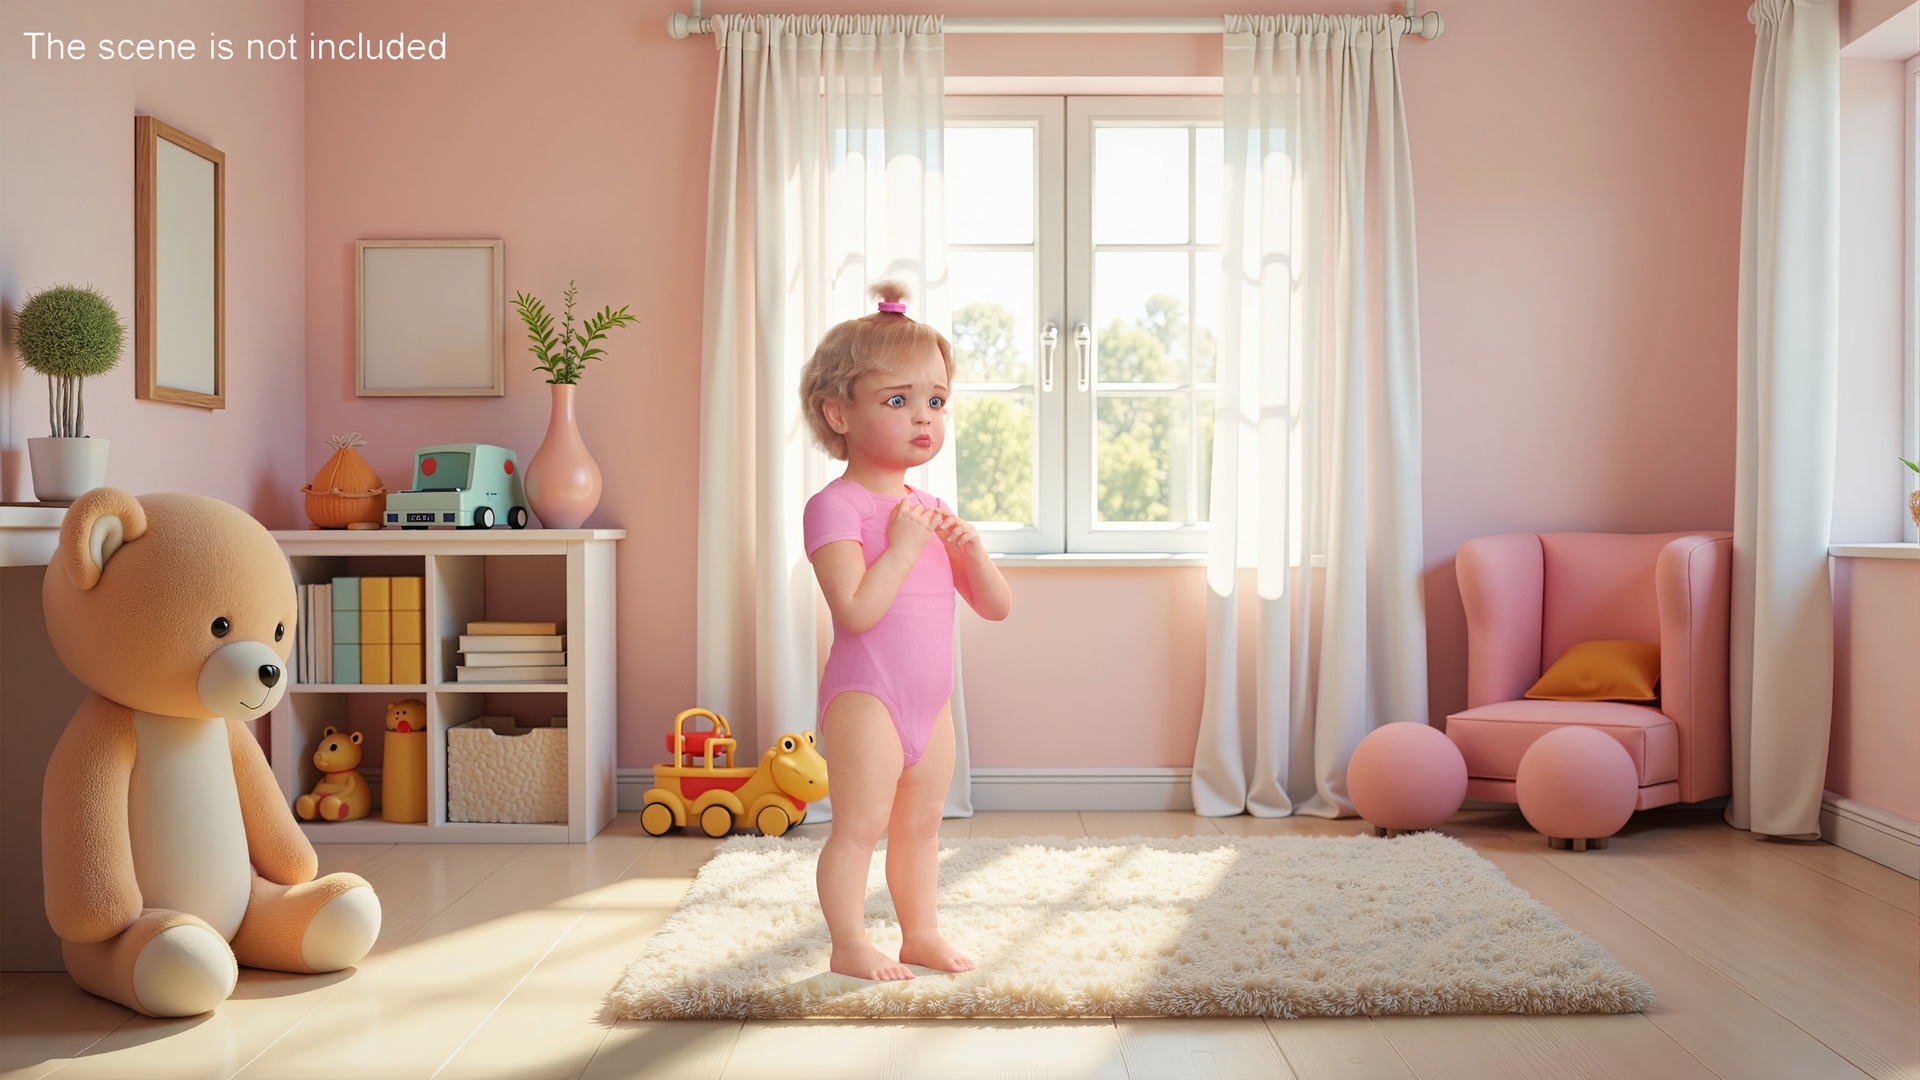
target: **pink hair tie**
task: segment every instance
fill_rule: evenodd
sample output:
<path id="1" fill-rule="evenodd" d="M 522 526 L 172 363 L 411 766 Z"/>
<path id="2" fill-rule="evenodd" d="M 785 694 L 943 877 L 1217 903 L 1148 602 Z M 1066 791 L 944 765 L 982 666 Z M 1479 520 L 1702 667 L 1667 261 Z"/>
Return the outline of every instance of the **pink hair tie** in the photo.
<path id="1" fill-rule="evenodd" d="M 896 313 L 904 313 L 908 310 L 906 303 L 888 302 L 883 301 L 878 304 L 878 310 L 881 312 Z"/>

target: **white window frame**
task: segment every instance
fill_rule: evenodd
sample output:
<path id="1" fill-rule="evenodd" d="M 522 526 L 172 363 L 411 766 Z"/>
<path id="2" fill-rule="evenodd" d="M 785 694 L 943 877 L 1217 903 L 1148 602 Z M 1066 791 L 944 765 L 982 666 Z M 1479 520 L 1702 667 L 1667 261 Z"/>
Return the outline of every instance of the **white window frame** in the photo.
<path id="1" fill-rule="evenodd" d="M 1064 189 L 1064 97 L 950 96 L 945 99 L 945 126 L 1031 126 L 1035 132 L 1034 244 L 1035 286 L 1034 339 L 1026 344 L 1036 363 L 1037 384 L 996 386 L 1000 390 L 1032 391 L 1034 398 L 1034 439 L 1033 524 L 977 523 L 987 550 L 994 553 L 1047 554 L 1065 551 L 1065 471 L 1061 464 L 1065 454 L 1065 372 L 1070 344 L 1065 337 L 1064 206 L 1047 193 Z M 1024 250 L 1027 245 L 949 243 L 949 252 Z M 1049 381 L 1043 336 L 1051 324 L 1059 335 Z M 970 388 L 960 383 L 954 389 L 956 397 L 964 397 Z"/>
<path id="2" fill-rule="evenodd" d="M 1905 94 L 1906 241 L 1904 294 L 1905 302 L 1905 363 L 1903 455 L 1907 460 L 1920 462 L 1920 55 L 1908 60 L 1905 67 Z M 1909 514 L 1902 514 L 1904 540 L 1920 543 L 1920 531 Z M 1909 494 L 1920 487 L 1920 476 L 1903 467 L 1901 471 Z"/>
<path id="3" fill-rule="evenodd" d="M 1030 354 L 1037 359 L 1037 385 L 980 385 L 973 392 L 1032 392 L 1035 396 L 1034 524 L 979 523 L 983 540 L 990 553 L 1020 556 L 1144 556 L 1205 551 L 1207 524 L 1096 522 L 1095 415 L 1097 356 L 1087 355 L 1088 387 L 1081 390 L 1074 330 L 1084 324 L 1096 339 L 1092 305 L 1092 130 L 1098 123 L 1178 124 L 1219 123 L 1222 108 L 1218 97 L 946 96 L 946 127 L 1030 125 L 1036 131 L 1035 226 L 1036 306 Z M 1026 245 L 948 244 L 952 252 L 1026 249 Z M 1049 379 L 1045 336 L 1048 326 L 1057 332 Z M 1219 245 L 1151 245 L 1169 250 Z M 955 398 L 965 398 L 968 386 L 955 385 Z"/>
<path id="4" fill-rule="evenodd" d="M 1067 99 L 1067 265 L 1068 315 L 1063 343 L 1071 349 L 1078 328 L 1087 327 L 1097 349 L 1098 328 L 1094 324 L 1093 299 L 1092 170 L 1095 127 L 1105 123 L 1145 126 L 1220 123 L 1221 99 L 1204 97 L 1113 97 L 1071 97 Z M 1070 359 L 1067 436 L 1067 551 L 1071 553 L 1176 553 L 1205 551 L 1209 527 L 1204 523 L 1104 523 L 1097 521 L 1096 420 L 1098 357 L 1073 354 Z M 1161 250 L 1219 249 L 1219 245 L 1198 245 L 1190 231 L 1187 245 L 1143 245 Z M 1189 152 L 1189 201 L 1191 207 L 1198 163 Z M 1195 311 L 1188 311 L 1189 326 L 1196 324 Z M 1083 390 L 1081 364 L 1087 365 Z M 1188 303 L 1194 302 L 1191 277 Z"/>

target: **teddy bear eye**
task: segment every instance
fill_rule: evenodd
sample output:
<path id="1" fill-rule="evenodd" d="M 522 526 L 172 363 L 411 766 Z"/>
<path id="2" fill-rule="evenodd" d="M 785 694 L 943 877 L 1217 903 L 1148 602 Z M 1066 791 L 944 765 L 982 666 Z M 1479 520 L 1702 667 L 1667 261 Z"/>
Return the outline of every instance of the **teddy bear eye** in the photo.
<path id="1" fill-rule="evenodd" d="M 276 642 L 283 640 L 285 632 L 285 625 L 282 623 L 276 625 L 274 636 Z"/>
<path id="2" fill-rule="evenodd" d="M 229 633 L 231 626 L 229 619 L 225 617 L 218 617 L 212 622 L 211 631 L 215 637 L 224 638 Z"/>

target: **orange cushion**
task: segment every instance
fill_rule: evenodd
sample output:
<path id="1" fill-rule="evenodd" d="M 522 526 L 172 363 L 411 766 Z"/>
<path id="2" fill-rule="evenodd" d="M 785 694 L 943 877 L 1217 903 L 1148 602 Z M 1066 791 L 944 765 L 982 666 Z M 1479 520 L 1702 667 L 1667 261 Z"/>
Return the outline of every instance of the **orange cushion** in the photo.
<path id="1" fill-rule="evenodd" d="M 1568 648 L 1524 696 L 1533 700 L 1653 702 L 1657 700 L 1657 687 L 1660 671 L 1659 645 L 1633 640 L 1604 640 L 1579 643 Z"/>

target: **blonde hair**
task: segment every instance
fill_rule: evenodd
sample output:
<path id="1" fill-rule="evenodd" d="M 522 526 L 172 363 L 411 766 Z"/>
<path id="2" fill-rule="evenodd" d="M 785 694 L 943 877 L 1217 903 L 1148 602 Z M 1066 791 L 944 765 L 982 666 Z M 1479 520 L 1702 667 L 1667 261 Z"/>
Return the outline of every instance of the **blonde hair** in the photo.
<path id="1" fill-rule="evenodd" d="M 827 332 L 800 372 L 799 393 L 812 434 L 833 459 L 846 459 L 846 439 L 826 422 L 822 407 L 827 400 L 851 401 L 856 380 L 868 372 L 889 369 L 902 356 L 931 345 L 937 348 L 945 365 L 947 382 L 951 385 L 953 373 L 951 346 L 946 338 L 927 324 L 916 322 L 902 312 L 881 311 L 839 323 Z M 883 280 L 871 286 L 868 293 L 887 304 L 904 304 L 912 296 L 905 283 L 895 280 Z"/>

